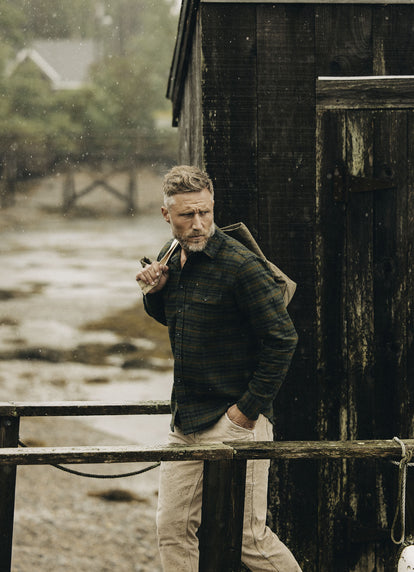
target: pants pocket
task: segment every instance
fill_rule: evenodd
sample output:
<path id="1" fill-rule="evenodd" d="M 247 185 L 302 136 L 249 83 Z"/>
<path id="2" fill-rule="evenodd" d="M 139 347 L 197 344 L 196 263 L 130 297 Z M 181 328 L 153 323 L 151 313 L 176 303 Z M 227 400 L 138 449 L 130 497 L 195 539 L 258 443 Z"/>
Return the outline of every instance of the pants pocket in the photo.
<path id="1" fill-rule="evenodd" d="M 238 439 L 245 440 L 254 440 L 254 428 L 253 430 L 246 428 L 240 426 L 232 421 L 229 417 L 227 413 L 225 413 L 222 418 L 225 432 L 227 436 L 227 434 Z"/>

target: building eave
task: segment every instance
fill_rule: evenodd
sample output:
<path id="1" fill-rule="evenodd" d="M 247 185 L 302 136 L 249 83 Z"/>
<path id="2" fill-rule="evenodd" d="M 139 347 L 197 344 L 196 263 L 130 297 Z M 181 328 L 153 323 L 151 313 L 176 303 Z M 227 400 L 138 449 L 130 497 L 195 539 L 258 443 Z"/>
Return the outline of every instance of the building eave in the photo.
<path id="1" fill-rule="evenodd" d="M 184 86 L 188 62 L 191 51 L 193 34 L 195 27 L 197 14 L 200 2 L 200 0 L 183 0 L 180 13 L 177 35 L 168 82 L 167 93 L 167 98 L 172 101 L 173 111 L 173 126 L 177 126 L 180 114 L 181 102 Z"/>

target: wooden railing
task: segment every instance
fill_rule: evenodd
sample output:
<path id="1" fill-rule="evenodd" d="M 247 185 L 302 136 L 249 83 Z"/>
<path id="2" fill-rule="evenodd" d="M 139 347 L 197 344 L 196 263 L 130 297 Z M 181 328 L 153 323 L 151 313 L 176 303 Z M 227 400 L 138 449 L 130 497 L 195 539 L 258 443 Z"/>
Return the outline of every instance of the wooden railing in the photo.
<path id="1" fill-rule="evenodd" d="M 241 548 L 246 465 L 248 459 L 297 459 L 380 458 L 397 460 L 401 458 L 401 446 L 393 440 L 294 442 L 228 442 L 209 445 L 144 447 L 132 445 L 126 446 L 60 447 L 36 447 L 18 448 L 20 417 L 165 414 L 170 412 L 169 402 L 115 403 L 108 404 L 93 402 L 25 403 L 0 403 L 0 572 L 8 572 L 11 568 L 16 472 L 17 465 L 110 463 L 204 460 L 204 474 L 201 529 L 199 534 L 200 542 L 200 561 L 199 572 L 239 572 L 241 564 Z M 404 441 L 406 448 L 414 448 L 414 439 Z"/>

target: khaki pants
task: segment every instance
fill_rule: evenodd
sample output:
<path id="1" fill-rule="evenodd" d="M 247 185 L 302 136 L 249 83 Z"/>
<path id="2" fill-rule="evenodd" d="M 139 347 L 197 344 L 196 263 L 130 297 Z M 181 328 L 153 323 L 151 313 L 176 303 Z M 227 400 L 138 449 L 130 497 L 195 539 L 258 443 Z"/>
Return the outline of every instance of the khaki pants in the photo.
<path id="1" fill-rule="evenodd" d="M 162 564 L 165 572 L 198 572 L 198 564 L 199 558 L 197 533 L 201 520 L 203 469 L 203 461 L 179 461 L 177 462 L 163 462 L 161 466 L 159 496 L 157 516 L 158 540 Z M 253 572 L 301 572 L 299 565 L 289 550 L 266 525 L 267 501 L 267 489 L 269 460 L 257 460 L 247 462 L 246 488 L 242 556 L 242 561 Z M 273 440 L 271 423 L 262 415 L 258 419 L 254 430 L 247 430 L 233 423 L 225 413 L 215 425 L 201 432 L 185 435 L 177 427 L 169 435 L 169 443 L 184 445 L 218 443 L 226 440 L 259 441 L 269 441 Z"/>

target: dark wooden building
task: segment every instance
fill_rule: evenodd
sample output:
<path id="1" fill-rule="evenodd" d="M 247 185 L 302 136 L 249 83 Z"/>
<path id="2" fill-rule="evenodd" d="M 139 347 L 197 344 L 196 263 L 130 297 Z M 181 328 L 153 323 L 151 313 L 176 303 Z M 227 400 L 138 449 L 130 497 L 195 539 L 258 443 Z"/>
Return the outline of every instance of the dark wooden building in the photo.
<path id="1" fill-rule="evenodd" d="M 299 283 L 297 292 L 289 308 L 301 339 L 287 380 L 277 398 L 276 439 L 299 440 L 413 438 L 414 334 L 413 298 L 414 286 L 414 4 L 410 2 L 296 2 L 183 0 L 168 92 L 173 104 L 174 123 L 180 130 L 180 162 L 201 165 L 213 177 L 216 191 L 216 219 L 220 225 L 243 220 L 257 238 L 266 255 Z M 389 534 L 396 503 L 396 468 L 383 460 L 369 459 L 361 461 L 298 461 L 274 463 L 271 470 L 270 523 L 290 546 L 306 572 L 390 571 L 396 551 Z"/>

